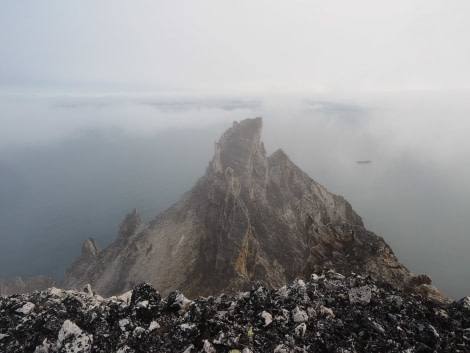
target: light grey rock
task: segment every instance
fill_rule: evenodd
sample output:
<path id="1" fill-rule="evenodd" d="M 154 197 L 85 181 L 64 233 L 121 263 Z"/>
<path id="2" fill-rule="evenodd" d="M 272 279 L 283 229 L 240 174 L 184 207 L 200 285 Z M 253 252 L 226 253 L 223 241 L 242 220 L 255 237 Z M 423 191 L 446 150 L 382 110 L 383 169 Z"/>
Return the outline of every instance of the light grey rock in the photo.
<path id="1" fill-rule="evenodd" d="M 305 323 L 302 323 L 297 326 L 296 326 L 294 330 L 294 334 L 299 337 L 303 337 L 305 334 L 307 327 Z"/>
<path id="2" fill-rule="evenodd" d="M 93 292 L 90 284 L 89 283 L 85 285 L 83 289 L 84 292 L 90 296 L 93 296 Z"/>
<path id="3" fill-rule="evenodd" d="M 183 310 L 187 308 L 192 302 L 192 301 L 187 298 L 181 293 L 179 293 L 176 297 L 175 301 L 173 304 L 173 305 L 178 307 L 181 310 Z"/>
<path id="4" fill-rule="evenodd" d="M 156 329 L 159 329 L 160 328 L 160 324 L 156 321 L 152 321 L 149 325 L 148 330 L 150 332 Z"/>
<path id="5" fill-rule="evenodd" d="M 370 287 L 366 286 L 362 286 L 362 287 L 351 288 L 349 291 L 349 297 L 350 303 L 355 304 L 366 304 L 370 303 L 372 292 Z"/>
<path id="6" fill-rule="evenodd" d="M 213 346 L 208 340 L 204 340 L 202 352 L 205 353 L 216 353 L 216 349 Z"/>
<path id="7" fill-rule="evenodd" d="M 302 310 L 297 306 L 292 312 L 292 320 L 296 323 L 302 323 L 308 321 L 308 314 L 303 310 Z"/>
<path id="8" fill-rule="evenodd" d="M 127 331 L 128 325 L 129 327 L 130 321 L 127 319 L 123 319 L 119 321 L 119 326 L 122 332 L 123 330 L 123 332 Z"/>
<path id="9" fill-rule="evenodd" d="M 320 308 L 320 313 L 325 317 L 334 317 L 334 314 L 332 309 L 321 305 Z"/>
<path id="10" fill-rule="evenodd" d="M 28 315 L 34 310 L 35 306 L 34 304 L 30 302 L 26 302 L 22 307 L 16 310 L 16 312 L 24 315 Z"/>
<path id="11" fill-rule="evenodd" d="M 465 341 L 470 341 L 470 328 L 467 328 L 463 330 L 463 332 L 462 336 Z"/>
<path id="12" fill-rule="evenodd" d="M 52 344 L 50 344 L 47 339 L 44 339 L 42 343 L 35 348 L 34 353 L 48 353 L 50 352 L 52 348 Z"/>
<path id="13" fill-rule="evenodd" d="M 290 348 L 286 345 L 285 344 L 281 344 L 279 345 L 274 349 L 274 353 L 289 353 L 291 352 Z"/>
<path id="14" fill-rule="evenodd" d="M 57 352 L 64 352 L 87 353 L 92 351 L 93 336 L 88 334 L 82 330 L 75 324 L 69 320 L 65 320 L 59 332 L 57 340 Z"/>
<path id="15" fill-rule="evenodd" d="M 264 320 L 264 328 L 272 323 L 272 316 L 269 312 L 263 311 L 261 314 L 261 316 Z"/>
<path id="16" fill-rule="evenodd" d="M 194 345 L 192 344 L 190 345 L 185 349 L 183 353 L 192 353 L 194 349 Z"/>

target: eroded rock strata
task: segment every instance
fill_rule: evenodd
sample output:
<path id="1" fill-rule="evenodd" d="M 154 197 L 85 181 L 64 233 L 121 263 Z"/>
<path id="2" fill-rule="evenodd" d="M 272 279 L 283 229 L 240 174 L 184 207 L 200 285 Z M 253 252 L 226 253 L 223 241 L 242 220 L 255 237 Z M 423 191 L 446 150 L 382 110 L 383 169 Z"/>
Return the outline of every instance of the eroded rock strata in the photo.
<path id="1" fill-rule="evenodd" d="M 92 293 L 88 285 L 82 292 L 51 289 L 34 293 L 0 298 L 0 352 L 57 352 L 116 352 L 123 353 L 146 352 L 167 352 L 202 353 L 225 352 L 237 353 L 266 352 L 277 353 L 310 352 L 352 353 L 357 352 L 470 352 L 470 297 L 455 302 L 437 301 L 418 295 L 397 290 L 387 284 L 356 274 L 343 275 L 330 270 L 311 275 L 309 281 L 295 280 L 291 285 L 271 290 L 256 282 L 248 292 L 237 292 L 234 296 L 200 297 L 190 300 L 178 291 L 172 291 L 165 298 L 150 284 L 141 284 L 122 296 L 104 299 Z"/>
<path id="2" fill-rule="evenodd" d="M 101 252 L 91 239 L 86 240 L 81 256 L 67 269 L 64 285 L 68 288 L 80 288 L 88 282 L 100 293 L 107 296 L 121 293 L 144 281 L 155 285 L 164 294 L 176 288 L 192 296 L 212 294 L 250 288 L 252 283 L 259 281 L 268 288 L 279 287 L 298 278 L 306 278 L 318 267 L 331 267 L 341 272 L 355 272 L 379 278 L 396 287 L 400 287 L 409 272 L 396 258 L 391 249 L 382 238 L 364 228 L 362 220 L 344 198 L 330 193 L 293 163 L 283 151 L 279 150 L 268 156 L 261 141 L 262 119 L 256 118 L 234 123 L 222 136 L 215 146 L 215 154 L 204 175 L 180 200 L 149 223 L 143 222 L 135 210 L 122 222 L 116 241 Z"/>

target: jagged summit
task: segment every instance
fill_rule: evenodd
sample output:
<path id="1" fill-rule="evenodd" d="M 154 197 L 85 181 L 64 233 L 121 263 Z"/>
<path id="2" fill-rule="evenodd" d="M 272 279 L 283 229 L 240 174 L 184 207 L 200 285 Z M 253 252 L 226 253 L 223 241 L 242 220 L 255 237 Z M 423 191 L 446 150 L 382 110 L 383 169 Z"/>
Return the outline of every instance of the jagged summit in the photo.
<path id="1" fill-rule="evenodd" d="M 215 154 L 206 171 L 193 188 L 184 195 L 181 200 L 162 213 L 148 224 L 142 221 L 135 210 L 122 222 L 116 241 L 93 258 L 79 257 L 67 271 L 64 284 L 68 287 L 82 288 L 87 282 L 104 295 L 118 294 L 143 281 L 151 282 L 164 294 L 174 289 L 181 289 L 190 296 L 205 295 L 248 288 L 252 282 L 259 281 L 269 288 L 281 286 L 297 278 L 307 278 L 318 267 L 331 267 L 343 273 L 355 272 L 367 274 L 399 287 L 409 272 L 396 258 L 384 240 L 364 228 L 361 219 L 344 198 L 330 193 L 293 163 L 283 151 L 279 150 L 268 157 L 261 139 L 263 121 L 260 117 L 236 122 L 222 136 L 215 146 Z"/>
<path id="2" fill-rule="evenodd" d="M 211 163 L 213 171 L 217 173 L 223 173 L 227 168 L 231 168 L 235 176 L 244 176 L 248 177 L 252 174 L 253 166 L 257 161 L 257 158 L 264 158 L 266 153 L 261 142 L 262 123 L 262 118 L 256 118 L 254 119 L 247 119 L 241 122 L 234 122 L 232 127 L 224 133 L 220 139 L 216 144 L 215 151 L 215 155 Z"/>

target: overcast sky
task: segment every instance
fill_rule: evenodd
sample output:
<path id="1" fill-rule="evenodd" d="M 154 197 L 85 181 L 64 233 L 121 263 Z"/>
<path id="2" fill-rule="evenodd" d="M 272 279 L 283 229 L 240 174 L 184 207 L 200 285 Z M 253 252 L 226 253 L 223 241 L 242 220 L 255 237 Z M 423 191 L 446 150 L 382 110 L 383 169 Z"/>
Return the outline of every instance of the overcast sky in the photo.
<path id="1" fill-rule="evenodd" d="M 293 91 L 316 90 L 325 91 L 352 90 L 469 89 L 470 42 L 466 39 L 470 29 L 470 3 L 466 1 L 407 0 L 389 1 L 366 0 L 298 1 L 132 1 L 30 1 L 2 1 L 0 8 L 0 80 L 4 89 L 18 85 L 33 85 L 37 88 L 78 89 L 84 88 L 115 91 L 138 89 L 173 91 L 187 90 L 198 91 Z"/>
<path id="2" fill-rule="evenodd" d="M 453 94 L 468 95 L 470 90 L 470 42 L 466 39 L 470 30 L 470 3 L 466 1 L 407 0 L 389 1 L 366 0 L 352 1 L 173 1 L 30 1 L 4 1 L 0 3 L 0 91 L 2 99 L 2 126 L 0 137 L 3 143 L 20 138 L 19 126 L 29 125 L 35 128 L 35 139 L 40 139 L 43 134 L 53 136 L 90 125 L 112 125 L 129 128 L 129 116 L 132 111 L 135 118 L 155 129 L 175 122 L 168 119 L 147 119 L 142 112 L 150 107 L 129 105 L 129 95 L 156 94 L 161 98 L 170 94 L 213 95 L 235 95 L 242 98 L 275 93 L 303 93 L 327 96 L 332 99 L 375 97 L 378 93 L 438 92 L 448 96 Z M 66 121 L 49 111 L 58 104 L 57 99 L 78 97 L 99 99 L 86 104 L 87 109 L 106 106 L 117 100 L 121 105 L 120 113 L 111 118 L 101 114 L 100 120 L 93 114 L 80 114 Z M 14 99 L 12 95 L 30 98 L 26 105 L 37 108 L 39 118 L 34 119 L 23 110 L 25 104 Z M 180 119 L 176 124 L 184 125 L 186 121 Z M 47 118 L 38 112 L 46 110 Z M 52 103 L 42 98 L 55 98 Z M 70 107 L 78 102 L 68 102 Z"/>
<path id="3" fill-rule="evenodd" d="M 470 1 L 405 0 L 252 1 L 33 1 L 0 1 L 0 164 L 18 163 L 18 150 L 32 147 L 46 151 L 63 148 L 65 140 L 87 142 L 90 130 L 115 135 L 127 143 L 137 136 L 146 139 L 167 130 L 210 127 L 210 145 L 232 121 L 257 116 L 265 117 L 265 141 L 269 153 L 280 146 L 313 177 L 334 192 L 345 195 L 373 229 L 391 243 L 412 270 L 434 274 L 446 285 L 461 278 L 470 284 L 468 232 L 464 221 L 470 195 L 468 161 L 470 121 Z M 427 270 L 441 253 L 450 259 L 455 253 L 453 264 L 441 264 L 447 271 Z M 370 169 L 357 169 L 356 159 L 373 159 Z M 202 161 L 211 157 L 201 137 L 198 144 L 205 154 Z M 457 284 L 453 295 L 470 289 L 469 285 Z M 193 180 L 189 178 L 181 186 L 189 187 Z M 433 246 L 423 252 L 423 243 Z"/>
<path id="4" fill-rule="evenodd" d="M 156 117 L 151 106 L 140 103 L 171 98 L 175 101 L 204 96 L 251 100 L 271 94 L 300 94 L 314 98 L 376 105 L 397 94 L 406 100 L 400 109 L 410 109 L 415 93 L 438 92 L 432 97 L 455 97 L 453 102 L 446 102 L 454 111 L 461 112 L 460 104 L 468 97 L 470 90 L 470 42 L 467 37 L 470 32 L 470 1 L 407 0 L 389 1 L 366 0 L 352 1 L 191 1 L 31 1 L 4 1 L 0 3 L 0 111 L 2 122 L 0 137 L 1 144 L 55 137 L 78 129 L 109 126 L 147 132 L 165 127 L 200 123 L 188 116 L 176 118 Z M 386 130 L 392 122 L 408 138 L 422 130 L 423 119 L 432 128 L 443 131 L 433 123 L 445 121 L 445 130 L 454 130 L 458 133 L 467 127 L 460 117 L 449 114 L 445 119 L 441 116 L 407 118 L 401 117 L 390 123 L 385 116 L 380 122 Z M 65 119 L 63 110 L 79 106 L 86 110 Z M 110 116 L 102 112 L 111 105 L 120 107 L 117 113 Z M 30 126 L 34 133 L 25 132 L 24 126 Z M 422 104 L 430 100 L 421 94 Z M 217 117 L 207 117 L 210 123 Z"/>

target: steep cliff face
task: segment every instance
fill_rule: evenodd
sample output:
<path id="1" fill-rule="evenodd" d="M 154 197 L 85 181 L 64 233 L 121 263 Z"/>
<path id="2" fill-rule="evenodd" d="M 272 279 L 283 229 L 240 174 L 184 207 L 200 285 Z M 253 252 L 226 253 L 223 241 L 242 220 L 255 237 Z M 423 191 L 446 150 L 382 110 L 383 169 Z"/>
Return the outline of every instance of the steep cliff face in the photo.
<path id="1" fill-rule="evenodd" d="M 67 271 L 64 285 L 79 288 L 89 283 L 105 296 L 120 293 L 143 281 L 151 282 L 163 293 L 179 288 L 190 296 L 212 294 L 246 288 L 256 280 L 271 288 L 284 285 L 299 277 L 306 278 L 318 267 L 331 267 L 342 272 L 356 272 L 377 278 L 399 287 L 409 272 L 396 258 L 384 240 L 364 228 L 361 219 L 344 198 L 332 194 L 296 166 L 283 151 L 279 150 L 268 157 L 261 139 L 262 119 L 256 118 L 234 123 L 215 145 L 215 155 L 204 175 L 182 199 L 148 224 L 141 221 L 135 210 L 123 221 L 116 241 L 109 247 L 92 255 L 81 255 Z"/>

